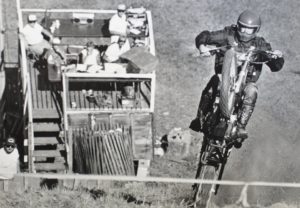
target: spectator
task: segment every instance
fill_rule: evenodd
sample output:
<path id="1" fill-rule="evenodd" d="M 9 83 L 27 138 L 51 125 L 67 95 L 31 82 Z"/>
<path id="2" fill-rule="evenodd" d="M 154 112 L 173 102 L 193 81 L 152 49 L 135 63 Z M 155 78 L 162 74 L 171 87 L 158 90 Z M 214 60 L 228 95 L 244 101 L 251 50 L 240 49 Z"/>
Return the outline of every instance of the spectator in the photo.
<path id="1" fill-rule="evenodd" d="M 130 25 L 127 19 L 125 12 L 126 12 L 126 8 L 125 4 L 119 4 L 117 10 L 117 14 L 113 15 L 109 22 L 109 31 L 111 35 L 111 43 L 116 42 L 118 41 L 118 37 L 121 36 L 126 36 L 127 34 L 129 24 Z"/>
<path id="2" fill-rule="evenodd" d="M 120 56 L 124 53 L 130 50 L 130 44 L 127 38 L 123 36 L 120 36 L 118 40 L 118 42 L 114 43 L 111 44 L 107 49 L 104 55 L 103 59 L 107 62 L 116 62 L 120 61 Z"/>
<path id="3" fill-rule="evenodd" d="M 62 48 L 58 45 L 61 43 L 60 39 L 56 38 L 54 38 L 52 42 L 52 48 L 48 51 L 46 56 L 48 64 L 52 64 L 58 67 L 62 66 L 60 65 L 65 65 L 66 63 L 67 57 L 66 59 L 66 54 Z"/>
<path id="4" fill-rule="evenodd" d="M 9 137 L 6 141 L 3 148 L 0 149 L 0 179 L 9 179 L 13 178 L 15 173 L 19 172 L 19 155 L 18 151 L 16 147 L 16 142 L 15 138 Z"/>
<path id="5" fill-rule="evenodd" d="M 88 65 L 101 65 L 100 54 L 99 52 L 95 47 L 94 43 L 91 41 L 90 41 L 86 44 L 86 48 L 81 51 L 82 59 L 82 63 Z"/>
<path id="6" fill-rule="evenodd" d="M 36 15 L 31 14 L 29 15 L 28 16 L 28 22 L 22 30 L 21 28 L 20 34 L 20 38 L 21 38 L 25 41 L 26 47 L 36 55 L 40 56 L 44 54 L 46 50 L 51 48 L 51 46 L 48 41 L 45 40 L 43 34 L 49 37 L 49 40 L 51 43 L 52 39 L 52 34 L 41 26 L 38 22 L 37 24 L 37 19 Z"/>
<path id="7" fill-rule="evenodd" d="M 59 44 L 60 44 L 60 40 L 58 38 L 54 38 L 52 42 L 52 46 L 47 52 L 45 56 L 45 57 L 47 61 L 48 75 L 48 79 L 51 81 L 60 81 L 61 79 L 61 72 L 67 68 L 66 65 L 67 60 L 66 55 L 66 54 Z"/>

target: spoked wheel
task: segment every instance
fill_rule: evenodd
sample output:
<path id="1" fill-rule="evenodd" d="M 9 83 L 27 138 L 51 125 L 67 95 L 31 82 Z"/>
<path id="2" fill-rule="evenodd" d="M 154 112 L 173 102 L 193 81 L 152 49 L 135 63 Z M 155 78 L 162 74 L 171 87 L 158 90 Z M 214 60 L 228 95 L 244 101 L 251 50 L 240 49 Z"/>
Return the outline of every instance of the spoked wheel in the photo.
<path id="1" fill-rule="evenodd" d="M 216 189 L 216 185 L 214 184 L 210 184 L 198 183 L 200 184 L 195 184 L 193 187 L 193 202 L 191 207 L 198 208 L 209 208 L 210 202 L 211 202 L 211 198 L 214 193 Z M 203 144 L 201 151 L 200 159 L 196 175 L 196 179 L 217 180 L 219 177 L 219 165 L 215 166 L 211 164 L 204 164 L 203 162 L 203 158 L 207 153 L 211 147 L 207 144 L 207 141 L 204 141 Z"/>
<path id="2" fill-rule="evenodd" d="M 215 185 L 213 184 L 206 184 L 200 183 L 194 186 L 194 195 L 193 200 L 194 202 L 193 207 L 202 208 L 208 208 L 211 201 L 211 198 L 214 193 L 215 187 Z M 197 179 L 204 179 L 213 180 L 218 178 L 218 172 L 216 168 L 216 167 L 208 165 L 204 165 L 201 169 L 199 178 Z"/>
<path id="3" fill-rule="evenodd" d="M 237 62 L 236 58 L 235 53 L 232 48 L 225 53 L 225 55 L 222 70 L 222 79 L 220 93 L 220 109 L 222 114 L 225 118 L 229 119 L 233 111 L 235 105 L 235 101 L 236 97 L 234 89 L 235 81 L 237 73 Z"/>

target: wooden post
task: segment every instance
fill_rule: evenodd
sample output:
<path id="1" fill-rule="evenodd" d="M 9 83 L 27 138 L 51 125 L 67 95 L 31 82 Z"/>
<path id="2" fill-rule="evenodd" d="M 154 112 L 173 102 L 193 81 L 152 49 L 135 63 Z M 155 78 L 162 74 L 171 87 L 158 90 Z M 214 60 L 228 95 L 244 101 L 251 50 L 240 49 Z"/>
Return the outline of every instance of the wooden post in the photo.
<path id="1" fill-rule="evenodd" d="M 67 132 L 68 138 L 68 139 L 64 141 L 69 141 L 69 143 L 65 145 L 68 145 L 69 147 L 69 149 L 67 153 L 68 155 L 68 173 L 72 173 L 73 171 L 73 131 L 71 127 Z"/>
<path id="2" fill-rule="evenodd" d="M 144 177 L 148 176 L 149 172 L 150 162 L 150 160 L 148 160 L 140 159 L 138 163 L 138 166 L 137 177 Z"/>

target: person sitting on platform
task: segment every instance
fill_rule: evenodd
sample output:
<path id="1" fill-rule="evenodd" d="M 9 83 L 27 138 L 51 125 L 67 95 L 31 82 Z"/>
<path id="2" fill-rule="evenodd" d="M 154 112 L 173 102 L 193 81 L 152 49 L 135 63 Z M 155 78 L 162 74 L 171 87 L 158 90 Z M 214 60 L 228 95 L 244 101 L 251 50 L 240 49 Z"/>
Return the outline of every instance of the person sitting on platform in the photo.
<path id="1" fill-rule="evenodd" d="M 24 27 L 24 28 L 20 30 L 20 38 L 22 38 L 25 42 L 25 46 L 35 55 L 40 56 L 44 54 L 45 54 L 46 50 L 50 49 L 51 48 L 50 41 L 51 43 L 53 38 L 51 33 L 45 29 L 38 23 L 37 24 L 37 19 L 36 15 L 31 14 L 29 15 L 28 16 L 28 22 Z M 43 34 L 49 37 L 49 43 L 46 39 L 45 41 Z"/>
<path id="2" fill-rule="evenodd" d="M 0 149 L 0 179 L 12 179 L 16 173 L 18 173 L 20 168 L 19 165 L 19 155 L 18 151 L 16 147 L 16 142 L 15 138 L 11 137 L 10 137 L 8 138 L 7 138 L 4 144 L 4 147 Z"/>
<path id="3" fill-rule="evenodd" d="M 103 57 L 104 61 L 111 63 L 114 62 L 120 62 L 120 56 L 126 52 L 130 50 L 130 44 L 128 40 L 125 36 L 119 36 L 119 38 L 117 42 L 112 44 L 108 46 L 107 50 L 105 52 Z"/>
<path id="4" fill-rule="evenodd" d="M 86 65 L 86 68 L 87 72 L 93 73 L 98 72 L 103 69 L 101 61 L 100 54 L 99 50 L 95 48 L 95 44 L 91 41 L 90 41 L 86 44 L 86 48 L 81 51 L 81 54 L 82 64 Z"/>
<path id="5" fill-rule="evenodd" d="M 130 25 L 130 24 L 127 20 L 126 13 L 125 15 L 126 9 L 126 5 L 124 4 L 119 4 L 117 10 L 117 14 L 113 15 L 111 18 L 109 22 L 109 31 L 111 35 L 111 43 L 117 42 L 120 35 L 121 36 L 126 36 L 128 33 L 128 28 Z"/>
<path id="6" fill-rule="evenodd" d="M 100 56 L 100 51 L 95 48 L 95 44 L 91 41 L 90 41 L 86 44 L 86 48 L 81 51 L 82 59 L 82 63 L 88 65 L 101 65 Z"/>

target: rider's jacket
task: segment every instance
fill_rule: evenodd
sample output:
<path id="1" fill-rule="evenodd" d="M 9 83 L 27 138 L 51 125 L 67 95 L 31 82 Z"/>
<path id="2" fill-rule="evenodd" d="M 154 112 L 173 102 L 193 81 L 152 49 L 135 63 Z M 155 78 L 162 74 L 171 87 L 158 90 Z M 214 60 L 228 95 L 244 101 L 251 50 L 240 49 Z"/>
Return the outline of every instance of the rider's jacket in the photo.
<path id="1" fill-rule="evenodd" d="M 197 49 L 201 44 L 208 45 L 216 45 L 216 47 L 235 45 L 237 44 L 239 51 L 244 52 L 248 50 L 252 46 L 259 50 L 268 51 L 272 50 L 270 43 L 266 42 L 263 37 L 256 37 L 248 42 L 240 42 L 238 38 L 237 27 L 234 25 L 225 27 L 223 30 L 214 31 L 210 32 L 211 31 L 203 31 L 196 37 L 195 42 Z M 247 82 L 256 82 L 260 76 L 262 68 L 262 64 L 251 64 L 247 78 Z M 272 59 L 266 63 L 272 72 L 280 71 L 284 63 L 284 58 L 278 58 L 276 59 Z M 219 50 L 221 51 L 216 54 L 215 67 L 215 73 L 221 73 L 224 56 L 226 49 L 223 50 Z"/>

